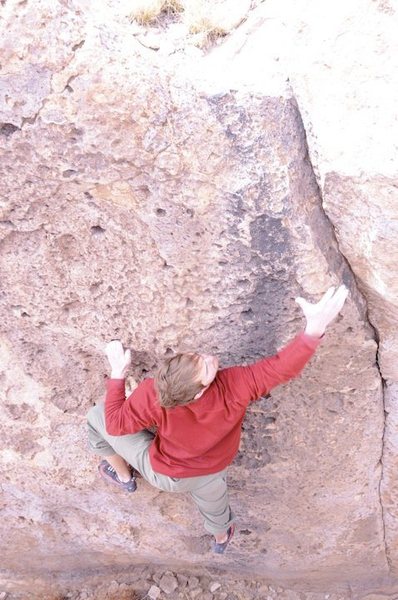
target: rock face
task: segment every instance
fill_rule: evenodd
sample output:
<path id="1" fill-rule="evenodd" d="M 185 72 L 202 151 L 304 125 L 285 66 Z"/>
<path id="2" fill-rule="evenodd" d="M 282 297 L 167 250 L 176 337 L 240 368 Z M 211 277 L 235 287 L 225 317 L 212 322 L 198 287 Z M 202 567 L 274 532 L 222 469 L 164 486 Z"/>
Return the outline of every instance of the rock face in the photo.
<path id="1" fill-rule="evenodd" d="M 102 395 L 106 367 L 102 352 L 105 341 L 117 337 L 132 348 L 133 364 L 129 387 L 152 372 L 159 359 L 176 350 L 199 350 L 219 354 L 222 366 L 252 360 L 274 352 L 302 327 L 300 312 L 293 300 L 298 294 L 316 300 L 327 287 L 343 280 L 351 290 L 350 300 L 302 377 L 252 406 L 245 422 L 241 450 L 230 471 L 231 501 L 238 516 L 238 534 L 222 564 L 225 569 L 284 582 L 333 587 L 343 581 L 368 587 L 397 575 L 397 374 L 396 179 L 397 165 L 388 159 L 394 144 L 393 126 L 383 147 L 385 160 L 373 160 L 379 125 L 370 123 L 368 155 L 362 128 L 346 128 L 351 116 L 361 123 L 363 107 L 349 90 L 356 74 L 381 65 L 389 47 L 389 32 L 396 15 L 391 5 L 369 1 L 362 21 L 349 29 L 360 3 L 330 9 L 321 64 L 317 60 L 316 10 L 288 2 L 288 21 L 276 1 L 261 5 L 239 29 L 207 55 L 194 48 L 185 54 L 149 50 L 136 39 L 123 2 L 91 7 L 89 2 L 6 2 L 0 93 L 1 183 L 3 201 L 0 233 L 1 315 L 3 521 L 1 528 L 3 568 L 17 578 L 147 562 L 214 567 L 214 557 L 188 497 L 168 495 L 141 482 L 133 499 L 106 487 L 96 476 L 96 459 L 87 455 L 84 414 Z M 347 48 L 356 40 L 376 40 L 380 58 L 361 54 L 361 64 L 347 59 Z M 335 130 L 341 131 L 342 154 L 336 153 Z M 261 51 L 263 69 L 252 68 Z"/>

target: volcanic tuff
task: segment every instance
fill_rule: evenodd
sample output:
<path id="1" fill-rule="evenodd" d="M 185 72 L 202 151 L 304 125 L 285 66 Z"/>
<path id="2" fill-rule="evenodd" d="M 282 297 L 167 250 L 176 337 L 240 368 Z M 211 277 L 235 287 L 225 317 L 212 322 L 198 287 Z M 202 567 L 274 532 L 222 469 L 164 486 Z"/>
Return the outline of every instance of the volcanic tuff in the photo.
<path id="1" fill-rule="evenodd" d="M 179 23 L 160 21 L 149 29 L 128 20 L 128 2 L 103 2 L 95 6 L 83 0 L 3 2 L 0 108 L 2 217 L 0 221 L 2 429 L 2 567 L 9 573 L 10 589 L 38 575 L 149 563 L 211 568 L 215 565 L 201 522 L 188 497 L 168 495 L 141 482 L 132 499 L 98 481 L 95 458 L 87 454 L 84 413 L 103 395 L 104 343 L 115 336 L 132 349 L 133 361 L 129 387 L 152 372 L 161 357 L 179 349 L 218 353 L 222 366 L 254 360 L 276 351 L 304 326 L 294 299 L 298 294 L 317 301 L 328 286 L 344 281 L 351 291 L 349 301 L 301 378 L 282 387 L 252 406 L 245 421 L 241 450 L 230 471 L 231 502 L 238 517 L 238 535 L 222 561 L 222 568 L 247 576 L 332 589 L 344 582 L 371 590 L 377 585 L 394 585 L 398 567 L 397 484 L 398 449 L 397 372 L 397 121 L 394 114 L 397 70 L 396 8 L 388 0 L 332 3 L 267 1 L 248 13 L 247 20 L 208 50 L 181 41 Z"/>

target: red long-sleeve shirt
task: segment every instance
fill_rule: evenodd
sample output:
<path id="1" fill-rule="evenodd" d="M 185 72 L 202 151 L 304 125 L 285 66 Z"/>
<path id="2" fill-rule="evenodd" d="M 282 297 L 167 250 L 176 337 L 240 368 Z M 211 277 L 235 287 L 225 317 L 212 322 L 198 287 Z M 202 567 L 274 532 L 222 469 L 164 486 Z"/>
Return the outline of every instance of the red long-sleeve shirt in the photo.
<path id="1" fill-rule="evenodd" d="M 158 429 L 149 451 L 152 468 L 156 472 L 178 478 L 206 475 L 220 471 L 231 463 L 239 448 L 242 421 L 249 403 L 268 393 L 272 388 L 297 376 L 314 353 L 321 340 L 301 333 L 278 353 L 247 366 L 237 366 L 219 370 L 213 382 L 199 399 L 187 405 L 164 409 L 158 404 L 153 378 L 144 379 L 126 400 L 124 379 L 108 379 L 105 406 L 105 419 L 107 432 L 111 435 L 133 434 L 152 425 Z"/>

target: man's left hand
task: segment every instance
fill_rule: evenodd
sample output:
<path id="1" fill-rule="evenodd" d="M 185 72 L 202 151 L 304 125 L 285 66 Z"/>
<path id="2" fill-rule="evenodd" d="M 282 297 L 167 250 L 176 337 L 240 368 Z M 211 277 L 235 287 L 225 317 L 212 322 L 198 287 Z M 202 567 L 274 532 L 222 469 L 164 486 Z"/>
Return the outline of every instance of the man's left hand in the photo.
<path id="1" fill-rule="evenodd" d="M 327 326 L 335 319 L 342 308 L 348 295 L 349 291 L 343 284 L 335 291 L 334 287 L 329 288 L 320 301 L 316 304 L 312 304 L 300 297 L 296 298 L 296 301 L 302 309 L 306 318 L 307 322 L 305 330 L 305 334 L 315 337 L 321 337 L 325 332 Z"/>

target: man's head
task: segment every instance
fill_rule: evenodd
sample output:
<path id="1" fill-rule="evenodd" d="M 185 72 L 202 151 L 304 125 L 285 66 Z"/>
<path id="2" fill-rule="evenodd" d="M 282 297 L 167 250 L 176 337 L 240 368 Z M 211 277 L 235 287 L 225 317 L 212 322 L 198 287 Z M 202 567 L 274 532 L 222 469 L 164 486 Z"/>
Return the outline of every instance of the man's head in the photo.
<path id="1" fill-rule="evenodd" d="M 187 404 L 198 399 L 210 385 L 215 378 L 219 365 L 217 357 L 211 355 L 192 353 L 180 353 L 165 360 L 159 368 L 155 377 L 155 383 L 158 394 L 160 405 L 166 408 Z"/>

